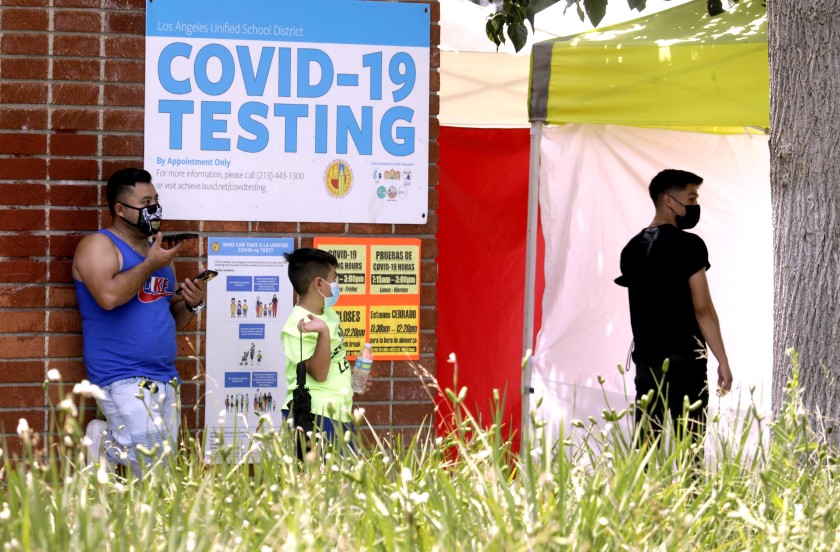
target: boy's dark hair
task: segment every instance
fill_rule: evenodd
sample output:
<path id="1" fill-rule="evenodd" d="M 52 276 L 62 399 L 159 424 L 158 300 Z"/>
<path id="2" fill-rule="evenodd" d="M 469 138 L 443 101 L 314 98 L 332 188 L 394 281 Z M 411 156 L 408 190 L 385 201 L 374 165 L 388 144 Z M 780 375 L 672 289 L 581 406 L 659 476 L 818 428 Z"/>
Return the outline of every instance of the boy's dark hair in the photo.
<path id="1" fill-rule="evenodd" d="M 703 180 L 701 177 L 693 173 L 687 171 L 672 169 L 666 169 L 657 174 L 652 180 L 649 187 L 650 196 L 654 203 L 658 205 L 661 196 L 667 192 L 674 190 L 682 191 L 690 184 L 702 185 Z"/>
<path id="2" fill-rule="evenodd" d="M 302 295 L 308 291 L 310 284 L 315 277 L 326 279 L 329 275 L 330 269 L 338 265 L 336 257 L 327 251 L 311 248 L 300 248 L 290 253 L 285 253 L 284 257 L 288 262 L 288 277 L 298 295 Z"/>
<path id="3" fill-rule="evenodd" d="M 117 171 L 111 175 L 107 183 L 106 190 L 106 195 L 111 215 L 115 215 L 115 205 L 120 197 L 126 192 L 128 188 L 133 188 L 136 183 L 151 183 L 152 178 L 150 173 L 146 170 L 134 168 L 126 168 Z"/>

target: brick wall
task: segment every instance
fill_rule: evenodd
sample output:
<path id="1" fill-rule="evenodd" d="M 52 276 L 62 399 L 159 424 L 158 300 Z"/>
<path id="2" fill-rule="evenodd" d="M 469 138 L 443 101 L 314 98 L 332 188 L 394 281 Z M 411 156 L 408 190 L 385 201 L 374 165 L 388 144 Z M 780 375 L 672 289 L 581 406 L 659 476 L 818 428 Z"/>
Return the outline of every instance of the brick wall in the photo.
<path id="1" fill-rule="evenodd" d="M 68 383 L 84 378 L 81 348 L 80 322 L 70 271 L 75 246 L 85 233 L 110 225 L 103 180 L 120 167 L 143 165 L 144 48 L 145 0 L 0 0 L 0 439 L 7 436 L 11 449 L 17 448 L 13 435 L 19 418 L 25 417 L 36 432 L 44 431 L 48 420 L 48 400 L 42 388 L 47 370 L 57 368 Z M 294 237 L 298 246 L 310 246 L 315 235 L 390 236 L 422 238 L 422 366 L 435 374 L 437 220 L 439 73 L 439 4 L 431 4 L 432 26 L 429 177 L 429 222 L 425 225 L 280 223 L 260 222 L 166 221 L 166 231 L 196 231 L 205 237 L 221 233 Z M 360 404 L 376 427 L 412 433 L 433 413 L 433 405 L 409 362 L 379 362 L 374 364 L 375 386 Z M 205 413 L 198 403 L 204 391 L 205 319 L 200 315 L 178 338 L 178 369 L 185 382 L 182 395 L 187 426 L 193 429 L 203 426 Z M 179 275 L 195 273 L 206 257 L 206 239 L 200 240 L 175 263 Z"/>

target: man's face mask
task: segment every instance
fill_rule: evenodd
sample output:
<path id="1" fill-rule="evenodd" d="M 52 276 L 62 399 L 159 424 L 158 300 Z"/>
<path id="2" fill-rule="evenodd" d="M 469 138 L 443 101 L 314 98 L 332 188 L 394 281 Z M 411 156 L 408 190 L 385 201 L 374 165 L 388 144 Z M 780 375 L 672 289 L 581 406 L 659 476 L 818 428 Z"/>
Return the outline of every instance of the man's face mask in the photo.
<path id="1" fill-rule="evenodd" d="M 672 196 L 669 195 L 675 202 L 684 207 L 685 211 L 685 215 L 680 215 L 675 212 L 676 224 L 677 228 L 682 230 L 694 228 L 699 222 L 701 210 L 699 205 L 686 205 L 681 203 Z"/>
<path id="2" fill-rule="evenodd" d="M 151 236 L 158 233 L 162 219 L 162 206 L 159 204 L 154 204 L 139 208 L 119 202 L 121 206 L 139 211 L 139 215 L 136 223 L 131 223 L 123 217 L 123 220 L 134 226 L 142 233 L 146 236 Z"/>
<path id="3" fill-rule="evenodd" d="M 326 296 L 318 290 L 319 293 L 324 297 L 325 301 L 325 308 L 334 306 L 337 302 L 339 298 L 340 292 L 340 288 L 338 282 L 334 281 L 329 283 L 330 288 L 332 296 Z"/>

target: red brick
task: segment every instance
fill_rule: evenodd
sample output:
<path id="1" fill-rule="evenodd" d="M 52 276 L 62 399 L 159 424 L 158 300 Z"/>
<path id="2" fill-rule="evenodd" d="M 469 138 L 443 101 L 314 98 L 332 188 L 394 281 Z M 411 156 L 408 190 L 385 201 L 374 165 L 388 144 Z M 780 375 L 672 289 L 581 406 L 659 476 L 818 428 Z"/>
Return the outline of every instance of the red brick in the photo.
<path id="1" fill-rule="evenodd" d="M 145 0 L 105 0 L 104 2 L 103 9 L 127 9 L 140 10 L 145 9 Z"/>
<path id="2" fill-rule="evenodd" d="M 0 281 L 5 282 L 19 282 L 23 283 L 44 282 L 46 279 L 46 271 L 47 265 L 42 261 L 30 261 L 17 260 L 13 261 L 0 261 Z"/>
<path id="3" fill-rule="evenodd" d="M 54 184 L 50 186 L 49 197 L 50 204 L 54 206 L 98 206 L 98 186 L 94 185 L 73 184 L 67 185 Z M 90 227 L 85 230 L 90 230 L 95 227 Z"/>
<path id="4" fill-rule="evenodd" d="M 78 244 L 84 236 L 82 235 L 64 235 L 52 234 L 49 239 L 49 255 L 56 257 L 72 257 L 74 254 Z"/>
<path id="5" fill-rule="evenodd" d="M 40 206 L 45 204 L 47 196 L 46 189 L 46 185 L 37 184 L 0 183 L 0 204 L 9 205 L 35 205 Z"/>
<path id="6" fill-rule="evenodd" d="M 42 130 L 47 128 L 48 113 L 46 108 L 7 108 L 4 106 L 0 111 L 0 128 L 19 130 Z"/>
<path id="7" fill-rule="evenodd" d="M 430 115 L 435 116 L 439 114 L 440 104 L 440 100 L 438 94 L 431 94 L 429 100 L 429 111 Z M 433 119 L 437 120 L 436 117 Z M 437 134 L 434 136 L 437 137 Z M 431 117 L 430 122 L 431 124 Z"/>
<path id="8" fill-rule="evenodd" d="M 108 131 L 144 131 L 144 114 L 142 110 L 119 109 L 121 110 L 108 110 L 104 112 L 103 130 Z"/>
<path id="9" fill-rule="evenodd" d="M 49 19 L 47 11 L 43 10 L 15 9 L 5 9 L 2 14 L 2 26 L 4 31 L 13 30 L 26 30 L 43 31 L 48 30 Z"/>
<path id="10" fill-rule="evenodd" d="M 424 259 L 436 259 L 438 255 L 437 239 L 433 238 L 422 238 L 421 241 L 421 257 Z"/>
<path id="11" fill-rule="evenodd" d="M 386 426 L 390 425 L 390 406 L 380 404 L 378 405 L 366 405 L 364 417 L 372 426 Z"/>
<path id="12" fill-rule="evenodd" d="M 77 307 L 77 300 L 74 287 L 72 286 L 49 286 L 47 289 L 50 307 L 61 308 L 66 308 Z"/>
<path id="13" fill-rule="evenodd" d="M 73 283 L 72 274 L 72 260 L 68 259 L 69 260 L 49 260 L 49 283 Z"/>
<path id="14" fill-rule="evenodd" d="M 412 381 L 400 381 L 394 382 L 394 402 L 416 402 L 433 401 L 437 394 L 437 389 L 434 388 L 432 383 L 428 380 L 424 382 L 420 380 Z"/>
<path id="15" fill-rule="evenodd" d="M 143 83 L 145 80 L 145 67 L 143 61 L 107 61 L 105 65 L 105 80 L 108 82 L 133 83 Z"/>
<path id="16" fill-rule="evenodd" d="M 82 355 L 82 335 L 52 335 L 49 337 L 48 350 L 48 356 L 51 358 L 80 358 Z"/>
<path id="17" fill-rule="evenodd" d="M 300 225 L 300 232 L 310 234 L 341 234 L 345 233 L 346 224 L 342 223 L 323 223 L 301 222 Z"/>
<path id="18" fill-rule="evenodd" d="M 47 241 L 47 236 L 41 236 L 27 235 L 0 235 L 0 257 L 22 257 L 43 256 L 46 251 Z"/>
<path id="19" fill-rule="evenodd" d="M 255 233 L 278 234 L 290 234 L 298 232 L 298 223 L 294 222 L 254 222 L 252 231 Z"/>
<path id="20" fill-rule="evenodd" d="M 110 106 L 123 106 L 140 107 L 144 106 L 145 98 L 144 85 L 105 85 L 105 105 Z"/>
<path id="21" fill-rule="evenodd" d="M 436 211 L 439 207 L 439 192 L 437 188 L 433 188 L 429 190 L 428 197 L 428 209 Z"/>
<path id="22" fill-rule="evenodd" d="M 46 327 L 46 313 L 43 311 L 3 311 L 3 314 L 0 318 L 0 334 L 13 333 L 31 333 L 44 332 Z"/>
<path id="23" fill-rule="evenodd" d="M 98 36 L 84 35 L 55 35 L 53 46 L 53 55 L 58 56 L 98 57 L 100 50 L 100 42 Z"/>
<path id="24" fill-rule="evenodd" d="M 3 357 L 7 359 L 30 358 L 39 358 L 44 356 L 45 346 L 45 336 L 0 336 L 0 348 L 3 352 Z M 4 406 L 11 407 L 12 405 L 8 401 L 12 398 L 7 389 L 4 389 Z"/>
<path id="25" fill-rule="evenodd" d="M 201 229 L 205 232 L 248 232 L 248 222 L 226 221 L 204 221 Z"/>
<path id="26" fill-rule="evenodd" d="M 16 429 L 20 419 L 26 419 L 31 431 L 38 433 L 44 433 L 46 430 L 46 409 L 36 410 L 31 409 L 32 405 L 24 404 L 20 404 L 16 406 L 25 410 L 6 411 L 0 412 L 0 432 L 10 434 L 16 433 Z M 40 405 L 44 405 L 43 392 L 39 400 Z M 20 452 L 19 449 L 16 454 L 9 453 L 9 457 L 19 456 Z M 16 437 L 14 441 L 20 441 Z"/>
<path id="27" fill-rule="evenodd" d="M 106 32 L 117 34 L 124 34 L 145 35 L 145 17 L 143 13 L 120 12 L 111 12 L 106 15 Z"/>
<path id="28" fill-rule="evenodd" d="M 429 175 L 428 179 L 430 186 L 436 186 L 439 182 L 439 169 L 437 165 L 429 165 Z M 431 204 L 431 197 L 430 199 L 430 206 Z"/>
<path id="29" fill-rule="evenodd" d="M 183 381 L 189 381 L 191 380 L 201 373 L 199 361 L 193 358 L 187 359 L 179 359 L 175 361 L 176 369 L 182 380 Z"/>
<path id="30" fill-rule="evenodd" d="M 438 138 L 439 134 L 440 127 L 439 120 L 433 117 L 430 117 L 429 122 L 429 136 L 428 134 L 429 139 L 434 139 Z"/>
<path id="31" fill-rule="evenodd" d="M 180 357 L 188 357 L 203 354 L 199 346 L 196 336 L 192 335 L 178 335 L 176 340 L 177 342 L 177 355 Z"/>
<path id="32" fill-rule="evenodd" d="M 22 58 L 18 58 L 6 57 L 0 65 L 0 77 L 5 79 L 42 80 L 46 80 L 48 76 L 48 60 L 44 59 Z"/>
<path id="33" fill-rule="evenodd" d="M 66 108 L 67 109 L 54 109 L 52 119 L 52 128 L 55 130 L 96 130 L 98 126 L 99 115 L 96 110 L 90 110 Z"/>
<path id="34" fill-rule="evenodd" d="M 49 0 L 4 0 L 3 5 L 11 7 L 12 6 L 31 7 L 46 6 L 49 4 Z"/>
<path id="35" fill-rule="evenodd" d="M 440 22 L 440 4 L 437 2 L 432 2 L 429 4 L 430 8 L 430 20 L 432 24 Z"/>
<path id="36" fill-rule="evenodd" d="M 0 54 L 11 55 L 47 55 L 49 52 L 48 36 L 46 34 L 8 33 L 4 33 L 0 38 Z"/>
<path id="37" fill-rule="evenodd" d="M 47 369 L 55 369 L 59 371 L 63 382 L 78 382 L 83 379 L 87 379 L 86 369 L 82 360 L 49 359 L 47 362 Z"/>
<path id="38" fill-rule="evenodd" d="M 48 89 L 47 84 L 38 83 L 16 82 L 5 82 L 0 84 L 0 103 L 9 104 L 33 104 L 46 103 L 48 95 Z"/>
<path id="39" fill-rule="evenodd" d="M 429 83 L 431 92 L 440 92 L 440 73 L 437 71 L 430 71 L 430 79 Z"/>
<path id="40" fill-rule="evenodd" d="M 109 58 L 123 58 L 144 59 L 145 53 L 145 41 L 144 37 L 137 36 L 135 37 L 106 37 L 105 42 L 105 56 Z"/>
<path id="41" fill-rule="evenodd" d="M 124 168 L 141 167 L 143 163 L 143 158 L 133 158 L 131 159 L 118 160 L 108 159 L 104 159 L 102 162 L 102 175 L 104 175 L 106 179 L 116 171 Z M 102 215 L 108 215 L 107 206 Z M 101 220 L 107 220 L 107 217 Z"/>
<path id="42" fill-rule="evenodd" d="M 420 309 L 420 327 L 423 329 L 435 329 L 437 324 L 437 310 L 431 309 Z"/>
<path id="43" fill-rule="evenodd" d="M 354 405 L 363 406 L 367 402 L 388 402 L 391 398 L 391 381 L 377 378 L 373 380 L 373 381 L 370 389 L 362 395 L 354 395 Z"/>
<path id="44" fill-rule="evenodd" d="M 91 11 L 55 11 L 54 16 L 54 31 L 61 32 L 98 33 L 101 29 L 101 18 L 98 13 Z"/>
<path id="45" fill-rule="evenodd" d="M 97 160 L 74 159 L 51 159 L 49 169 L 49 178 L 52 180 L 97 180 L 99 177 L 99 168 Z"/>
<path id="46" fill-rule="evenodd" d="M 11 383 L 31 383 L 42 382 L 45 378 L 46 374 L 45 361 L 30 360 L 28 361 L 4 361 L 0 362 L 0 383 L 6 384 Z"/>
<path id="47" fill-rule="evenodd" d="M 21 286 L 20 285 L 0 285 L 0 307 L 5 308 L 40 308 L 46 305 L 45 299 L 46 295 L 44 286 L 27 285 Z"/>
<path id="48" fill-rule="evenodd" d="M 433 47 L 430 50 L 430 69 L 436 69 L 440 68 L 440 52 L 439 48 Z"/>
<path id="49" fill-rule="evenodd" d="M 57 83 L 53 85 L 53 94 L 51 103 L 54 105 L 80 105 L 95 106 L 99 104 L 100 86 L 96 84 L 61 84 Z"/>
<path id="50" fill-rule="evenodd" d="M 54 7 L 79 8 L 100 8 L 100 0 L 54 0 Z"/>
<path id="51" fill-rule="evenodd" d="M 395 404 L 393 410 L 393 426 L 414 426 L 422 424 L 428 425 L 434 422 L 435 408 L 433 402 L 417 404 Z"/>
<path id="52" fill-rule="evenodd" d="M 200 231 L 200 221 L 165 220 L 163 224 L 162 230 L 167 233 L 178 232 L 191 232 L 195 233 Z"/>
<path id="53" fill-rule="evenodd" d="M 415 378 L 417 379 L 431 377 L 436 375 L 436 363 L 434 357 L 423 358 L 419 361 L 393 361 L 392 373 L 392 377 L 399 378 Z"/>
<path id="54" fill-rule="evenodd" d="M 42 230 L 46 229 L 45 219 L 45 211 L 38 209 L 4 209 L 0 211 L 0 230 L 4 231 L 19 230 Z"/>
<path id="55" fill-rule="evenodd" d="M 80 312 L 75 310 L 54 310 L 50 312 L 48 324 L 48 331 L 51 333 L 81 333 L 82 328 Z"/>
<path id="56" fill-rule="evenodd" d="M 434 261 L 423 261 L 421 264 L 421 282 L 428 283 L 433 283 L 437 281 L 437 263 Z"/>
<path id="57" fill-rule="evenodd" d="M 428 353 L 432 354 L 436 353 L 437 349 L 437 337 L 435 333 L 431 332 L 421 332 L 420 341 L 420 350 L 421 354 Z"/>
<path id="58" fill-rule="evenodd" d="M 139 157 L 143 156 L 144 149 L 143 136 L 135 135 L 112 135 L 110 136 L 105 136 L 103 140 L 103 149 L 102 154 L 106 156 L 127 157 L 125 156 Z"/>
<path id="59" fill-rule="evenodd" d="M 182 405 L 186 406 L 190 406 L 195 404 L 198 396 L 197 385 L 191 382 L 183 381 L 182 379 L 181 394 L 181 399 Z"/>
<path id="60" fill-rule="evenodd" d="M 70 80 L 83 81 L 98 81 L 100 78 L 100 64 L 99 60 L 55 58 L 53 61 L 53 79 L 56 81 Z"/>
<path id="61" fill-rule="evenodd" d="M 428 306 L 436 306 L 436 286 L 426 285 L 428 286 L 421 286 L 421 305 Z"/>
<path id="62" fill-rule="evenodd" d="M 62 133 L 50 135 L 49 154 L 57 156 L 96 156 L 98 153 L 98 138 L 94 135 L 88 135 L 73 133 Z"/>
<path id="63" fill-rule="evenodd" d="M 46 151 L 46 134 L 33 134 L 17 132 L 13 133 L 0 133 L 0 154 L 24 155 L 29 154 L 44 154 Z"/>
<path id="64" fill-rule="evenodd" d="M 373 224 L 351 223 L 348 229 L 348 233 L 353 234 L 371 234 L 386 235 L 394 233 L 394 226 L 391 224 Z"/>

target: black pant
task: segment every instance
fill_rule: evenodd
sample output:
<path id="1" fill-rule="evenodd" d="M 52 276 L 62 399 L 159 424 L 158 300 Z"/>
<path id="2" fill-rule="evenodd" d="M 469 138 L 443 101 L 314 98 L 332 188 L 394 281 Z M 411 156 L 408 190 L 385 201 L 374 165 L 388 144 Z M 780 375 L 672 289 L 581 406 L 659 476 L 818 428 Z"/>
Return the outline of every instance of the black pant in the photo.
<path id="1" fill-rule="evenodd" d="M 706 359 L 697 359 L 673 355 L 670 359 L 668 373 L 662 373 L 664 358 L 645 358 L 634 354 L 634 361 L 636 365 L 635 385 L 636 389 L 636 403 L 635 416 L 637 427 L 645 413 L 649 414 L 650 424 L 649 431 L 641 436 L 640 444 L 656 436 L 662 429 L 666 405 L 673 423 L 677 438 L 682 438 L 683 420 L 687 419 L 686 427 L 695 441 L 705 432 L 706 412 L 709 397 Z M 701 407 L 689 412 L 683 418 L 684 399 L 687 395 L 689 405 L 702 400 Z M 639 406 L 640 399 L 653 389 L 653 398 L 644 409 Z"/>

